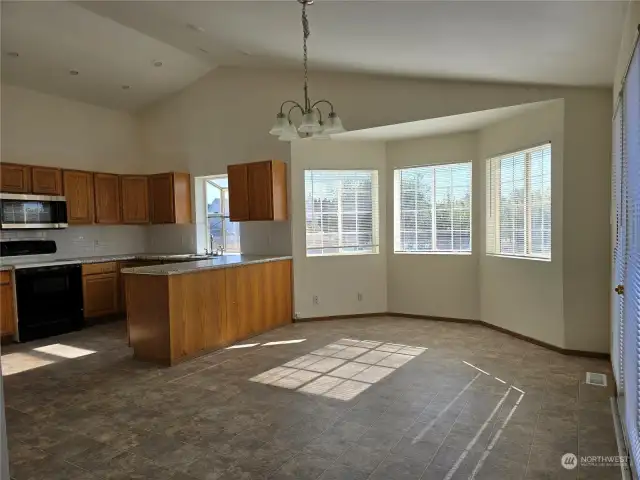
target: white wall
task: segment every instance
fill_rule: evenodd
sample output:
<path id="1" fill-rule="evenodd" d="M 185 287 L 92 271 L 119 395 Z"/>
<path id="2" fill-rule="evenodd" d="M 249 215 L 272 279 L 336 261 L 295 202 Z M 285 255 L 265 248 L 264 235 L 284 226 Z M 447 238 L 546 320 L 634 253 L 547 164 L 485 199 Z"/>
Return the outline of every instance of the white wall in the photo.
<path id="1" fill-rule="evenodd" d="M 291 98 L 300 100 L 301 80 L 299 71 L 255 69 L 218 68 L 181 92 L 140 112 L 147 173 L 175 170 L 189 172 L 193 176 L 225 174 L 227 165 L 273 158 L 288 162 L 290 157 L 289 145 L 268 134 L 282 101 Z M 353 74 L 312 72 L 310 79 L 313 98 L 328 98 L 333 102 L 347 129 L 353 130 L 464 113 L 557 98 L 579 98 L 601 90 L 495 84 L 416 80 Z M 242 251 L 246 253 L 291 253 L 290 222 L 249 222 L 241 226 Z M 165 235 L 174 237 L 172 244 L 181 244 L 184 231 L 168 229 Z"/>
<path id="2" fill-rule="evenodd" d="M 388 223 L 387 234 L 388 256 L 388 308 L 390 312 L 453 318 L 480 319 L 478 276 L 478 264 L 480 241 L 478 234 L 480 224 L 480 208 L 479 197 L 481 193 L 477 186 L 477 133 L 462 133 L 446 136 L 387 142 L 387 208 Z M 394 254 L 394 193 L 394 170 L 401 167 L 449 163 L 473 162 L 472 212 L 472 254 Z"/>
<path id="3" fill-rule="evenodd" d="M 486 192 L 486 160 L 499 154 L 526 148 L 546 142 L 551 141 L 552 159 L 551 179 L 552 183 L 552 221 L 551 240 L 552 244 L 551 261 L 505 258 L 485 255 L 486 249 L 485 195 L 481 195 L 480 201 L 483 219 L 479 233 L 480 239 L 480 269 L 479 276 L 480 298 L 480 318 L 489 323 L 564 348 L 563 283 L 563 182 L 565 150 L 564 135 L 564 106 L 561 100 L 539 109 L 485 128 L 479 132 L 478 156 L 479 191 Z"/>
<path id="4" fill-rule="evenodd" d="M 386 202 L 386 183 L 385 145 L 381 142 L 354 142 L 301 140 L 291 143 L 291 211 L 294 282 L 294 311 L 302 318 L 381 312 L 387 311 L 387 276 L 386 239 L 383 233 L 387 227 L 385 206 Z M 369 169 L 378 170 L 380 215 L 379 226 L 381 232 L 379 254 L 339 255 L 327 257 L 307 257 L 306 252 L 304 174 L 306 169 Z M 313 296 L 318 296 L 319 301 L 317 305 L 313 303 Z M 358 301 L 358 292 L 363 295 L 362 301 Z"/>
<path id="5" fill-rule="evenodd" d="M 638 35 L 638 30 L 640 23 L 640 1 L 636 0 L 628 0 L 627 12 L 621 32 L 622 34 L 620 48 L 618 54 L 615 72 L 613 94 L 614 92 L 614 103 L 616 100 L 621 87 L 623 78 Z"/>
<path id="6" fill-rule="evenodd" d="M 143 160 L 137 119 L 129 114 L 62 98 L 2 83 L 0 90 L 1 134 L 1 161 L 26 164 L 117 173 L 139 173 L 142 169 Z M 143 226 L 79 226 L 57 231 L 35 232 L 2 232 L 2 239 L 48 238 L 57 241 L 58 253 L 47 258 L 59 258 L 144 252 L 146 248 L 146 232 Z"/>

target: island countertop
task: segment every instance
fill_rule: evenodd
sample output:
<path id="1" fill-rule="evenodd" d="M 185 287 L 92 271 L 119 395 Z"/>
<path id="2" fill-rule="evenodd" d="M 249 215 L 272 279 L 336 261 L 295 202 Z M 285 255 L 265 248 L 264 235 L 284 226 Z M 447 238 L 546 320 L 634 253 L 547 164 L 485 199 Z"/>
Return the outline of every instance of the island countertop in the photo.
<path id="1" fill-rule="evenodd" d="M 160 276 L 171 275 L 184 274 L 207 270 L 235 267 L 246 265 L 286 260 L 291 260 L 292 256 L 245 255 L 244 255 L 225 255 L 205 260 L 200 260 L 189 262 L 129 268 L 122 269 L 122 273 L 127 274 L 150 275 Z"/>

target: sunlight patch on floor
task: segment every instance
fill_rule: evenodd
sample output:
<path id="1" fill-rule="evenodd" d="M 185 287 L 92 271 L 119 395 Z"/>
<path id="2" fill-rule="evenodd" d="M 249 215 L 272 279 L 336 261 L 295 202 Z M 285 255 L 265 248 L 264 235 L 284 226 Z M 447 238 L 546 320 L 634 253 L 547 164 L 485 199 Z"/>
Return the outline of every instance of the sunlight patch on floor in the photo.
<path id="1" fill-rule="evenodd" d="M 70 359 L 75 358 L 81 357 L 95 353 L 95 351 L 67 345 L 57 343 L 32 349 L 35 351 L 52 355 Z"/>
<path id="2" fill-rule="evenodd" d="M 294 359 L 282 365 L 252 377 L 251 381 L 347 401 L 361 393 L 425 351 L 427 348 L 365 340 L 361 340 L 344 338 L 300 357 Z"/>

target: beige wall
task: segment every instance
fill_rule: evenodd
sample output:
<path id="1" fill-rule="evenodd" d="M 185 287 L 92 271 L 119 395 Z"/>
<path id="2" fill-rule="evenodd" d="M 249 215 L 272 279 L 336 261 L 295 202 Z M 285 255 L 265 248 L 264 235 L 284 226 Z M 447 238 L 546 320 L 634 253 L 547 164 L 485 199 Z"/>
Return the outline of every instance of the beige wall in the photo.
<path id="1" fill-rule="evenodd" d="M 118 173 L 138 173 L 144 168 L 137 119 L 130 114 L 57 97 L 2 83 L 0 90 L 1 134 L 1 161 Z"/>
<path id="2" fill-rule="evenodd" d="M 482 218 L 480 232 L 480 261 L 479 280 L 481 320 L 560 347 L 564 347 L 563 286 L 563 203 L 564 199 L 563 180 L 565 156 L 564 129 L 564 106 L 561 100 L 533 111 L 495 124 L 480 131 L 478 147 L 478 190 L 484 193 L 486 189 L 486 160 L 499 154 L 522 149 L 550 141 L 552 150 L 552 229 L 551 236 L 552 246 L 551 261 L 507 258 L 486 255 L 486 233 L 485 228 L 486 198 L 483 193 L 478 199 L 481 206 Z"/>
<path id="3" fill-rule="evenodd" d="M 477 234 L 480 226 L 480 205 L 479 201 L 480 190 L 476 188 L 477 133 L 462 133 L 446 136 L 387 142 L 387 208 L 388 223 L 387 234 L 388 256 L 388 306 L 390 312 L 453 318 L 480 319 L 478 277 L 478 264 L 480 240 Z M 457 162 L 473 162 L 472 215 L 472 254 L 394 254 L 394 170 L 402 167 Z"/>
<path id="4" fill-rule="evenodd" d="M 386 179 L 385 146 L 382 142 L 358 142 L 301 140 L 291 143 L 291 215 L 294 276 L 294 311 L 302 318 L 381 312 L 387 311 L 387 277 L 386 240 L 384 236 L 387 226 L 385 207 L 386 201 Z M 380 241 L 379 254 L 341 255 L 325 257 L 306 257 L 304 174 L 306 169 L 369 169 L 378 171 L 380 213 L 379 217 Z M 318 296 L 318 305 L 313 302 L 313 296 Z M 362 293 L 362 300 L 358 301 L 358 293 Z"/>

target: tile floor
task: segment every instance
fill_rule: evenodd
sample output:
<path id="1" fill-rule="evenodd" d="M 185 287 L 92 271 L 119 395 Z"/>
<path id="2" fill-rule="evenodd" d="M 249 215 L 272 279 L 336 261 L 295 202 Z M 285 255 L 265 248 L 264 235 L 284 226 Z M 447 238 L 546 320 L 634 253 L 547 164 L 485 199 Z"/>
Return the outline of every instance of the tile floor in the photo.
<path id="1" fill-rule="evenodd" d="M 223 350 L 172 368 L 161 368 L 133 360 L 125 341 L 124 322 L 102 325 L 48 340 L 4 347 L 2 353 L 11 474 L 15 480 L 144 479 L 164 480 L 268 479 L 375 480 L 434 479 L 621 479 L 619 467 L 583 467 L 567 470 L 561 466 L 560 455 L 569 452 L 581 455 L 618 455 L 608 400 L 613 390 L 584 384 L 585 371 L 604 372 L 611 382 L 611 369 L 606 361 L 564 356 L 482 327 L 442 322 L 381 317 L 375 318 L 294 324 L 248 340 L 253 346 Z M 290 380 L 272 385 L 250 380 L 278 367 L 298 371 Z M 365 383 L 369 386 L 339 398 L 324 395 L 341 382 Z M 409 346 L 410 360 L 390 356 Z M 345 344 L 343 339 L 372 342 L 362 346 Z M 361 374 L 376 365 L 369 376 Z M 298 339 L 299 343 L 278 343 Z"/>

